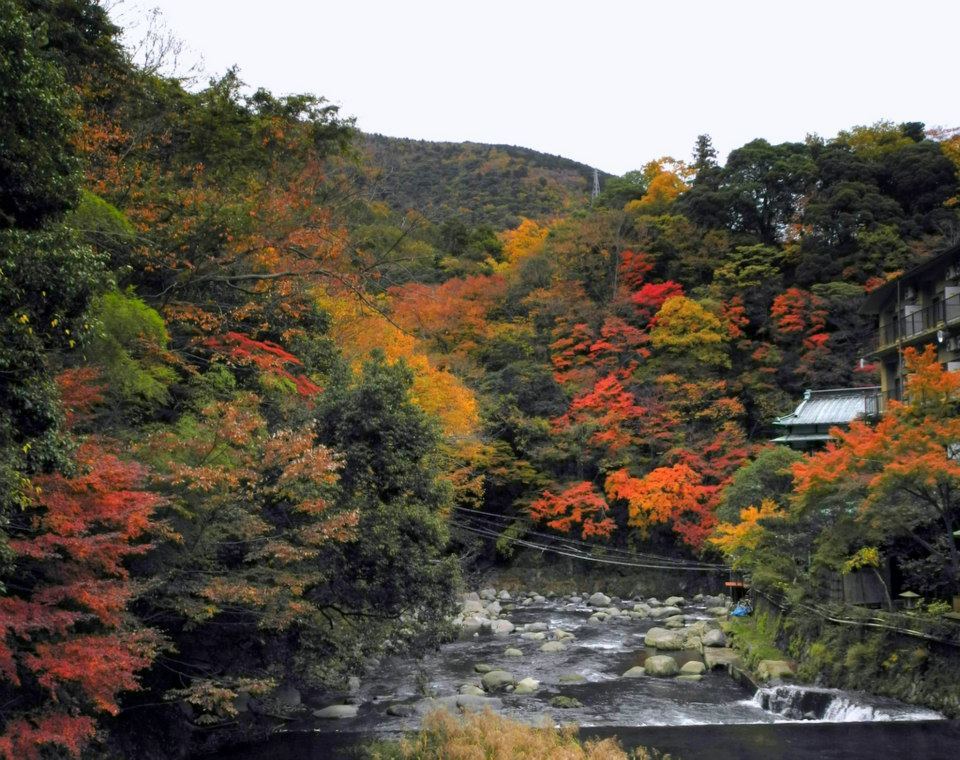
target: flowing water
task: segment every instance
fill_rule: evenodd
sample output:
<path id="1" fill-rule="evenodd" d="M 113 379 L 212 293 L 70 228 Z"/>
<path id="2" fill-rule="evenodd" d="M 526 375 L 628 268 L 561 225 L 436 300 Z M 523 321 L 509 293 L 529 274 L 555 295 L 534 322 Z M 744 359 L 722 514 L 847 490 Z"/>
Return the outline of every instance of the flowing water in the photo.
<path id="1" fill-rule="evenodd" d="M 700 681 L 651 678 L 621 678 L 621 674 L 657 652 L 644 646 L 644 632 L 657 623 L 646 619 L 594 624 L 587 621 L 593 611 L 585 606 L 551 603 L 518 607 L 505 616 L 518 626 L 538 622 L 573 633 L 576 637 L 564 652 L 539 652 L 542 641 L 523 639 L 518 631 L 506 636 L 477 635 L 449 644 L 419 660 L 399 659 L 384 661 L 361 685 L 357 718 L 342 720 L 316 720 L 299 724 L 263 743 L 224 754 L 236 760 L 301 760 L 342 756 L 363 740 L 396 736 L 418 726 L 423 714 L 436 705 L 426 694 L 448 703 L 464 683 L 480 683 L 473 665 L 483 663 L 540 681 L 540 690 L 530 695 L 501 694 L 493 704 L 499 713 L 529 722 L 575 722 L 584 736 L 618 736 L 625 747 L 650 746 L 683 758 L 874 758 L 878 749 L 912 758 L 960 758 L 960 726 L 932 711 L 865 694 L 791 685 L 752 690 L 738 684 L 724 671 L 707 672 Z M 583 704 L 579 709 L 551 708 L 550 698 L 559 695 L 574 697 Z M 698 652 L 669 652 L 680 664 L 700 657 Z M 387 715 L 388 706 L 408 705 L 413 714 L 405 716 Z M 521 649 L 523 657 L 505 657 L 506 647 Z M 693 617 L 707 617 L 695 607 L 684 611 Z"/>

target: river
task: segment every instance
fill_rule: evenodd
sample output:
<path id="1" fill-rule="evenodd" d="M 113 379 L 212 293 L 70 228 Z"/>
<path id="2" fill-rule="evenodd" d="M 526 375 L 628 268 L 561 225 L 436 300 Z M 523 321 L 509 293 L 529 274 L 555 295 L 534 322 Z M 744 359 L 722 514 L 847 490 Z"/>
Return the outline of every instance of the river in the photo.
<path id="1" fill-rule="evenodd" d="M 674 758 L 746 759 L 753 758 L 876 758 L 877 752 L 907 758 L 957 758 L 960 754 L 960 723 L 943 719 L 935 712 L 867 694 L 791 686 L 765 689 L 758 693 L 734 681 L 724 670 L 707 671 L 699 681 L 647 677 L 625 678 L 620 675 L 658 652 L 644 647 L 643 636 L 655 621 L 628 619 L 598 624 L 588 621 L 593 610 L 581 603 L 548 600 L 542 603 L 523 605 L 504 613 L 519 629 L 503 637 L 480 633 L 445 645 L 440 650 L 418 660 L 399 658 L 386 660 L 365 677 L 355 698 L 360 707 L 354 719 L 302 721 L 258 745 L 233 749 L 220 757 L 236 760 L 298 760 L 345 757 L 362 741 L 395 736 L 417 727 L 423 714 L 436 705 L 426 694 L 450 704 L 464 684 L 480 682 L 474 666 L 480 662 L 512 672 L 518 680 L 529 676 L 540 682 L 540 689 L 529 695 L 500 694 L 490 704 L 500 713 L 525 721 L 577 722 L 583 736 L 617 736 L 626 748 L 645 746 L 671 753 Z M 522 637 L 522 627 L 538 623 L 576 635 L 564 652 L 541 652 L 542 641 Z M 583 706 L 571 709 L 552 708 L 549 700 L 559 694 L 576 698 Z M 701 606 L 684 608 L 689 622 L 708 617 Z M 700 659 L 699 652 L 668 652 L 680 663 Z M 508 646 L 524 652 L 520 657 L 504 655 Z M 387 715 L 390 705 L 393 712 L 413 711 L 408 715 Z"/>

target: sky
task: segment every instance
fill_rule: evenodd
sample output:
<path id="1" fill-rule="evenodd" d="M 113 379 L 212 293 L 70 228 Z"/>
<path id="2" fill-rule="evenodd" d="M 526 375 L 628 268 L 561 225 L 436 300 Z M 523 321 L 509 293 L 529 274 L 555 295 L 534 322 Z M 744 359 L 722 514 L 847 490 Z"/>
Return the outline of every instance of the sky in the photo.
<path id="1" fill-rule="evenodd" d="M 144 28 L 148 8 L 157 8 L 167 29 L 185 44 L 184 63 L 201 60 L 204 73 L 215 76 L 236 64 L 245 83 L 281 94 L 311 92 L 335 102 L 363 131 L 428 140 L 470 141 L 518 145 L 571 158 L 618 175 L 663 155 L 688 160 L 697 134 L 709 133 L 721 155 L 759 136 L 773 142 L 802 140 L 809 132 L 829 137 L 848 127 L 880 121 L 923 121 L 929 126 L 960 126 L 960 103 L 956 96 L 956 38 L 960 13 L 958 0 L 901 2 L 849 0 L 603 1 L 486 0 L 482 2 L 407 0 L 372 2 L 365 0 L 114 0 L 113 14 L 135 40 Z"/>

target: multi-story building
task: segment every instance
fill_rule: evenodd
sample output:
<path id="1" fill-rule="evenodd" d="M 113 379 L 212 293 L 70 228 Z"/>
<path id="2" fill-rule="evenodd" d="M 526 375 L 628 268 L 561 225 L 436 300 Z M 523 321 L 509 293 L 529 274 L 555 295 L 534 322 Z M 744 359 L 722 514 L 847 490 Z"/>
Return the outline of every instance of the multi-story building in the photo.
<path id="1" fill-rule="evenodd" d="M 874 344 L 866 358 L 879 363 L 881 380 L 880 412 L 888 399 L 902 399 L 905 385 L 905 373 L 902 358 L 902 350 L 911 346 L 921 348 L 927 344 L 936 344 L 940 361 L 948 370 L 960 371 L 960 245 L 955 245 L 872 291 L 861 308 L 861 313 L 876 315 L 878 327 Z"/>

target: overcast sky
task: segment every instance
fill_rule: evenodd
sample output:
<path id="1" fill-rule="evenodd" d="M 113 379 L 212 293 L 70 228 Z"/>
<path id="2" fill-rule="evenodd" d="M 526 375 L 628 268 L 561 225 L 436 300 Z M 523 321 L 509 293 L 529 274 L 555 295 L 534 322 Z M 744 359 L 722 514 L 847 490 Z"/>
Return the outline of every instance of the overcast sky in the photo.
<path id="1" fill-rule="evenodd" d="M 278 93 L 314 92 L 336 103 L 366 131 L 413 138 L 514 144 L 559 154 L 619 175 L 663 154 L 687 159 L 697 135 L 707 131 L 722 154 L 758 136 L 772 141 L 801 140 L 810 131 L 829 137 L 844 128 L 884 119 L 960 127 L 960 101 L 957 96 L 957 41 L 960 1 L 763 0 L 629 2 L 512 0 L 368 2 L 364 0 L 126 0 L 115 13 L 127 24 L 144 14 L 135 8 L 158 7 L 169 28 L 212 75 L 238 64 L 243 81 Z"/>

